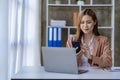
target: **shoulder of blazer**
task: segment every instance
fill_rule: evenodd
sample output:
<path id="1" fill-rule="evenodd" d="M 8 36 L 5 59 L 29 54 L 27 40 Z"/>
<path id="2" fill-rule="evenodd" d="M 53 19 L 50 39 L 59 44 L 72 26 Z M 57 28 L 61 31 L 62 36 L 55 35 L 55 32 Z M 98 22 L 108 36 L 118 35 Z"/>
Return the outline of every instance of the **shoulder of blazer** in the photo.
<path id="1" fill-rule="evenodd" d="M 103 43 L 107 41 L 109 39 L 107 37 L 103 36 L 99 35 L 101 36 L 95 36 L 95 38 L 98 42 L 99 41 Z"/>

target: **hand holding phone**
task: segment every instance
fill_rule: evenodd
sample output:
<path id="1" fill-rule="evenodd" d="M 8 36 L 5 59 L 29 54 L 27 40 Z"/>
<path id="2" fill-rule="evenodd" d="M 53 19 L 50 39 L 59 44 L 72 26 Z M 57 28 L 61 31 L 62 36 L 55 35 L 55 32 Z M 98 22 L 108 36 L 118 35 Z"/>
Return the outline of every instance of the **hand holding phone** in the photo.
<path id="1" fill-rule="evenodd" d="M 75 49 L 76 47 L 76 52 L 77 54 L 80 50 L 80 42 L 76 41 L 72 41 L 72 45 Z"/>

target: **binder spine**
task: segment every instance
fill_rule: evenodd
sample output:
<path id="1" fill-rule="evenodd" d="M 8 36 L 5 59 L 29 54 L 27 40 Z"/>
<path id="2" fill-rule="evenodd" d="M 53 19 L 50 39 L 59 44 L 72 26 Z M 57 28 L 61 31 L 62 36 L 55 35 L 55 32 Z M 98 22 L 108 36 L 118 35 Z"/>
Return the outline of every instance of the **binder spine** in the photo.
<path id="1" fill-rule="evenodd" d="M 49 27 L 48 30 L 48 47 L 52 47 L 53 45 L 53 40 L 52 37 L 53 39 L 52 31 L 53 33 L 52 29 L 53 31 L 52 27 Z"/>
<path id="2" fill-rule="evenodd" d="M 62 36 L 62 31 L 61 33 L 62 29 L 60 28 L 59 27 L 57 32 L 58 32 L 57 45 L 57 47 L 62 47 L 62 38 L 61 40 Z"/>
<path id="3" fill-rule="evenodd" d="M 53 47 L 57 47 L 57 35 L 58 37 L 57 32 L 57 27 L 53 27 Z"/>

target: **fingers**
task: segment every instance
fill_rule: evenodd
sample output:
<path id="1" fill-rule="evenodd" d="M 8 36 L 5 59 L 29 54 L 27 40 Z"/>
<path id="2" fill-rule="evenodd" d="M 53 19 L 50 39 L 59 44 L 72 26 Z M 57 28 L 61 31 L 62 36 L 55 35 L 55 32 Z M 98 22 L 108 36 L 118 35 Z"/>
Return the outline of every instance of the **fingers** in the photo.
<path id="1" fill-rule="evenodd" d="M 81 47 L 81 51 L 82 53 L 86 53 L 86 49 L 83 47 Z"/>
<path id="2" fill-rule="evenodd" d="M 75 41 L 76 41 L 76 37 L 78 36 L 74 35 L 70 35 L 69 38 L 70 40 Z"/>
<path id="3" fill-rule="evenodd" d="M 82 55 L 82 51 L 81 50 L 75 55 L 80 56 Z"/>
<path id="4" fill-rule="evenodd" d="M 67 45 L 66 43 L 67 47 L 71 48 L 72 46 L 71 42 L 67 41 Z"/>
<path id="5" fill-rule="evenodd" d="M 89 50 L 89 47 L 87 46 L 84 48 L 87 50 Z"/>
<path id="6" fill-rule="evenodd" d="M 76 36 L 74 35 L 73 34 L 72 41 L 76 41 Z"/>
<path id="7" fill-rule="evenodd" d="M 89 51 L 89 46 L 88 45 L 84 45 L 80 48 L 83 49 L 85 51 Z"/>
<path id="8" fill-rule="evenodd" d="M 88 57 L 90 54 L 90 50 L 88 46 L 87 45 L 83 45 L 81 48 L 81 50 L 86 57 Z"/>
<path id="9" fill-rule="evenodd" d="M 67 43 L 67 47 L 70 47 L 68 48 L 72 47 L 72 39 L 70 38 L 68 38 Z"/>
<path id="10" fill-rule="evenodd" d="M 74 35 L 70 35 L 68 38 L 66 45 L 66 46 L 70 48 L 71 46 L 72 48 L 72 41 L 75 41 L 76 39 Z"/>
<path id="11" fill-rule="evenodd" d="M 89 58 L 90 54 L 90 50 L 88 46 L 86 45 L 82 45 L 81 48 L 80 52 L 76 54 L 78 56 L 76 57 L 81 57 L 83 55 Z M 76 49 L 77 49 L 77 48 L 76 47 Z"/>
<path id="12" fill-rule="evenodd" d="M 77 50 L 78 48 L 79 47 L 74 48 Z"/>

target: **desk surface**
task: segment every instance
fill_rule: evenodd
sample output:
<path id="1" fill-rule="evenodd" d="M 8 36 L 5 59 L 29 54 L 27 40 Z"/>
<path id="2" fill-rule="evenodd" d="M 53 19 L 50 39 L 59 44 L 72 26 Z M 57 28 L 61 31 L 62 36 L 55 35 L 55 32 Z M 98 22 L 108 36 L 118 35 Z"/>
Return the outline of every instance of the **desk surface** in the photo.
<path id="1" fill-rule="evenodd" d="M 23 67 L 18 73 L 12 76 L 12 79 L 120 79 L 120 72 L 110 72 L 106 70 L 103 70 L 99 68 L 95 67 L 91 67 L 89 71 L 89 72 L 81 74 L 71 74 L 57 73 L 48 72 L 44 71 L 44 67 Z"/>

